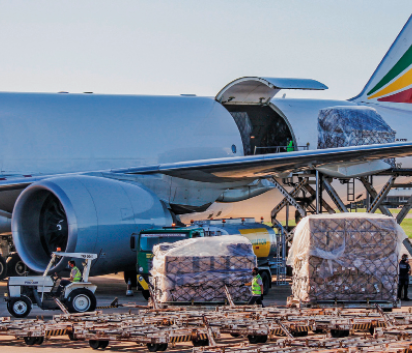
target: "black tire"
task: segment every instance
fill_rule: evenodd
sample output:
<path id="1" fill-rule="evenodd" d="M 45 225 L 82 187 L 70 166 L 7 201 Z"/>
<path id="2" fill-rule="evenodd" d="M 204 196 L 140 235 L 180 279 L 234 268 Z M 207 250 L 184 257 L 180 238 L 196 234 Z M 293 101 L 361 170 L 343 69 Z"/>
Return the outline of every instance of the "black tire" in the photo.
<path id="1" fill-rule="evenodd" d="M 248 335 L 247 337 L 250 343 L 253 344 L 260 343 L 261 336 L 253 335 Z"/>
<path id="2" fill-rule="evenodd" d="M 100 347 L 100 341 L 96 340 L 89 340 L 89 344 L 92 349 L 95 350 L 99 349 Z"/>
<path id="3" fill-rule="evenodd" d="M 259 343 L 266 343 L 268 339 L 268 336 L 267 335 L 263 335 L 259 337 Z"/>
<path id="4" fill-rule="evenodd" d="M 337 338 L 348 337 L 350 332 L 349 330 L 331 330 L 331 334 L 333 338 Z"/>
<path id="5" fill-rule="evenodd" d="M 159 348 L 160 344 L 155 344 L 147 343 L 147 347 L 150 352 L 155 352 L 159 350 Z"/>
<path id="6" fill-rule="evenodd" d="M 162 344 L 159 344 L 158 351 L 166 351 L 168 347 L 168 344 L 166 343 Z"/>
<path id="7" fill-rule="evenodd" d="M 106 349 L 109 344 L 109 341 L 105 340 L 107 341 L 100 341 L 99 348 L 102 349 Z"/>
<path id="8" fill-rule="evenodd" d="M 374 335 L 375 327 L 370 327 L 369 330 L 370 334 L 373 336 Z"/>
<path id="9" fill-rule="evenodd" d="M 323 334 L 324 332 L 324 330 L 320 329 L 317 329 L 313 330 L 313 333 L 316 334 Z"/>
<path id="10" fill-rule="evenodd" d="M 241 336 L 240 334 L 234 333 L 230 333 L 230 334 L 233 338 L 237 338 Z"/>
<path id="11" fill-rule="evenodd" d="M 393 310 L 393 308 L 383 308 L 383 310 L 382 308 L 383 312 L 392 312 Z"/>
<path id="12" fill-rule="evenodd" d="M 26 266 L 17 253 L 12 253 L 7 259 L 7 266 L 8 276 L 24 276 L 28 270 L 27 266 Z"/>
<path id="13" fill-rule="evenodd" d="M 269 291 L 271 284 L 271 279 L 270 279 L 267 271 L 265 271 L 260 274 L 263 284 L 263 295 L 267 295 Z"/>
<path id="14" fill-rule="evenodd" d="M 96 298 L 94 294 L 89 290 L 82 288 L 74 290 L 70 293 L 65 302 L 66 302 L 68 309 L 69 313 L 78 313 L 92 311 L 96 310 Z"/>
<path id="15" fill-rule="evenodd" d="M 36 343 L 36 345 L 40 345 L 43 344 L 44 340 L 44 337 L 42 336 L 40 337 L 36 337 L 35 345 Z"/>
<path id="16" fill-rule="evenodd" d="M 295 331 L 297 332 L 292 332 L 292 335 L 295 337 L 303 337 L 308 335 L 308 331 L 301 331 L 299 332 Z"/>
<path id="17" fill-rule="evenodd" d="M 198 347 L 209 346 L 209 339 L 205 339 L 203 340 L 198 340 L 192 341 L 194 347 Z"/>
<path id="18" fill-rule="evenodd" d="M 12 316 L 16 318 L 23 318 L 27 317 L 30 313 L 32 309 L 32 303 L 30 299 L 28 297 L 24 296 L 19 296 L 21 297 L 11 297 L 7 303 L 7 309 Z"/>
<path id="19" fill-rule="evenodd" d="M 142 294 L 145 299 L 148 300 L 150 297 L 150 291 L 148 290 L 142 290 Z"/>
<path id="20" fill-rule="evenodd" d="M 7 275 L 7 263 L 3 256 L 0 255 L 0 280 L 4 280 L 4 279 Z"/>
<path id="21" fill-rule="evenodd" d="M 24 342 L 25 340 L 26 345 L 32 346 L 32 345 L 36 344 L 36 339 L 37 341 L 38 337 L 24 337 Z"/>

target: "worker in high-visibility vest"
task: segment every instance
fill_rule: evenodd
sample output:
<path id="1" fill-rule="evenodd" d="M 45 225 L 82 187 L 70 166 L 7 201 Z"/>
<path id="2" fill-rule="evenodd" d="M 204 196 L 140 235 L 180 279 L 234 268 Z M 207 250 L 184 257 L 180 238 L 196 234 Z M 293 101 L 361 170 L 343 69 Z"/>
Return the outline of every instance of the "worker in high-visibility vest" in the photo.
<path id="1" fill-rule="evenodd" d="M 261 277 L 258 272 L 258 268 L 256 267 L 255 267 L 252 272 L 253 277 L 252 282 L 245 284 L 246 285 L 251 285 L 252 295 L 250 299 L 248 304 L 251 305 L 256 303 L 262 305 L 263 308 L 264 306 L 262 301 L 263 299 L 263 282 Z"/>
<path id="2" fill-rule="evenodd" d="M 293 140 L 290 140 L 287 146 L 287 152 L 292 152 L 294 151 Z"/>
<path id="3" fill-rule="evenodd" d="M 75 261 L 70 260 L 68 263 L 69 268 L 71 268 L 70 277 L 69 279 L 62 279 L 60 282 L 58 290 L 58 294 L 62 293 L 63 289 L 68 285 L 71 283 L 78 282 L 82 281 L 81 280 L 82 276 L 81 272 L 75 264 Z"/>

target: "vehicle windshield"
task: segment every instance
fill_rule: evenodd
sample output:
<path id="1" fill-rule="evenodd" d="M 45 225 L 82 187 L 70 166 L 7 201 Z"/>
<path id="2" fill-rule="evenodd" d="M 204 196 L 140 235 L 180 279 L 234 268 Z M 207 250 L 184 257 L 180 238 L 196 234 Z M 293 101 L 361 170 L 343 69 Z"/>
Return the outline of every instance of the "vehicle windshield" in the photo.
<path id="1" fill-rule="evenodd" d="M 160 243 L 170 243 L 182 240 L 186 238 L 187 238 L 188 234 L 180 233 L 182 234 L 141 234 L 140 241 L 140 247 L 141 251 L 152 251 L 154 245 L 156 245 Z"/>

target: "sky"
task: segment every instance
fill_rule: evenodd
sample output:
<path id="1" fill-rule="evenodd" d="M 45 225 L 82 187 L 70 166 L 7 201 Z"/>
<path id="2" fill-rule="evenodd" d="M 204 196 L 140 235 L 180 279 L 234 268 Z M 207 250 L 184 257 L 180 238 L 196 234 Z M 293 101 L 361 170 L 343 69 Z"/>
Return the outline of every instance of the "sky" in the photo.
<path id="1" fill-rule="evenodd" d="M 354 96 L 360 92 L 411 14 L 412 0 L 381 1 L 375 0 L 164 0 L 80 0 L 63 1 L 57 0 L 0 0 L 0 91 L 47 92 L 80 92 L 91 91 L 96 93 L 165 95 L 192 94 L 214 96 L 227 84 L 238 77 L 252 76 L 311 78 L 326 84 L 330 89 L 323 92 L 288 91 L 287 97 L 305 97 L 346 99 Z"/>

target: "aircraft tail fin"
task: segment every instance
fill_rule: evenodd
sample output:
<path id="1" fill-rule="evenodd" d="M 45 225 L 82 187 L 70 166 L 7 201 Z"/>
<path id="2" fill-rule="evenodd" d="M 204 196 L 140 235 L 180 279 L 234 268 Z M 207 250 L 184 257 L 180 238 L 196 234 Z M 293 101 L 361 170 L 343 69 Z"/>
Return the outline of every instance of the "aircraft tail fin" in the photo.
<path id="1" fill-rule="evenodd" d="M 403 103 L 412 104 L 412 15 L 408 20 L 380 63 L 372 76 L 361 93 L 350 100 L 354 101 L 373 103 L 392 103 L 396 104 Z"/>

